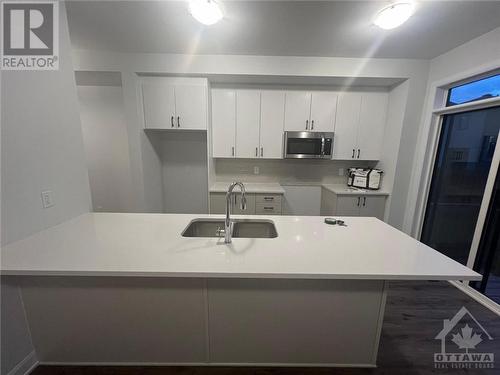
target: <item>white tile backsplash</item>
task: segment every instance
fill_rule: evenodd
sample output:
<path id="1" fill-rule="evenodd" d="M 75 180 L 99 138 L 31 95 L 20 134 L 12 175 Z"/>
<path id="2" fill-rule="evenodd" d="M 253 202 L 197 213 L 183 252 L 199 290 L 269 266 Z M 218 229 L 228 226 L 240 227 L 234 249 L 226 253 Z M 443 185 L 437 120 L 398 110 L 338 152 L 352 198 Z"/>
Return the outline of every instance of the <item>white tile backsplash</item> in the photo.
<path id="1" fill-rule="evenodd" d="M 275 182 L 283 184 L 303 184 L 326 183 L 333 184 L 346 182 L 346 176 L 339 176 L 339 169 L 344 169 L 344 173 L 349 167 L 375 167 L 376 162 L 358 161 L 307 160 L 282 160 L 236 159 L 215 159 L 215 175 L 216 181 L 224 181 L 241 180 L 245 182 Z M 259 174 L 254 173 L 255 167 L 258 167 Z"/>

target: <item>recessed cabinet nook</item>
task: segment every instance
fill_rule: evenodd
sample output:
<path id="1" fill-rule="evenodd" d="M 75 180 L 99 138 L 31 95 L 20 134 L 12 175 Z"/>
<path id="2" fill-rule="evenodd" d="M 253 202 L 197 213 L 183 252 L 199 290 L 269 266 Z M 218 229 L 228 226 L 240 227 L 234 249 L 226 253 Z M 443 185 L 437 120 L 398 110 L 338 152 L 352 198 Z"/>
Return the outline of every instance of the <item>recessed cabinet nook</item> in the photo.
<path id="1" fill-rule="evenodd" d="M 320 89 L 313 90 L 271 86 L 249 87 L 211 83 L 207 78 L 163 77 L 144 76 L 141 80 L 142 103 L 145 129 L 177 132 L 188 131 L 207 131 L 207 155 L 215 164 L 218 159 L 284 159 L 284 132 L 304 132 L 333 133 L 333 148 L 331 160 L 377 162 L 381 157 L 388 103 L 388 93 L 383 86 L 377 89 L 357 87 L 347 91 Z M 337 194 L 322 188 L 321 214 L 327 215 L 384 217 L 386 198 L 385 194 Z M 238 214 L 265 214 L 280 215 L 286 211 L 288 206 L 286 196 L 278 195 L 273 197 L 247 193 L 247 210 L 241 211 L 237 201 L 231 203 L 232 212 Z M 210 191 L 209 196 L 209 213 L 225 213 L 225 193 Z"/>

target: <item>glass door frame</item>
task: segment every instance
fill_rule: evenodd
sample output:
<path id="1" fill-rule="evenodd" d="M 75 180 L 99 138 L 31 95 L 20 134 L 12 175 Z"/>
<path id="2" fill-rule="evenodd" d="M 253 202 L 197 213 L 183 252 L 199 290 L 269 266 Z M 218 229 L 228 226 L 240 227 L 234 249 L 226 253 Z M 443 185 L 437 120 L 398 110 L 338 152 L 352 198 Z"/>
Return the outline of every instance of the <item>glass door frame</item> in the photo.
<path id="1" fill-rule="evenodd" d="M 417 237 L 420 240 L 422 233 L 427 204 L 429 198 L 430 188 L 434 166 L 436 162 L 438 148 L 442 126 L 445 115 L 463 113 L 482 109 L 486 109 L 500 106 L 500 100 L 496 97 L 493 101 L 489 99 L 475 102 L 438 109 L 433 112 L 434 117 L 433 119 L 434 129 L 432 129 L 433 135 L 433 139 L 431 151 L 427 160 L 429 168 L 425 183 L 425 190 L 422 202 L 424 209 L 421 211 L 418 224 Z M 498 169 L 500 166 L 500 132 L 499 130 L 498 139 L 489 171 L 485 188 L 481 202 L 480 208 L 468 256 L 467 267 L 473 269 L 477 255 L 482 234 L 493 190 Z M 500 305 L 470 286 L 468 281 L 451 281 L 451 283 L 496 313 L 500 316 Z M 442 94 L 447 94 L 448 90 L 443 90 Z"/>

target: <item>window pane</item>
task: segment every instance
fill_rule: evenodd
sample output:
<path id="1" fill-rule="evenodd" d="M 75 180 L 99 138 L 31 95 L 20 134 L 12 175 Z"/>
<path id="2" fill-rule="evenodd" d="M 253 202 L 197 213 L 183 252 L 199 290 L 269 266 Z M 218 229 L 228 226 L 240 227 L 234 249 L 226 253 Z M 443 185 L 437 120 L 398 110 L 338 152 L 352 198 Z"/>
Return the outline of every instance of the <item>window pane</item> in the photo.
<path id="1" fill-rule="evenodd" d="M 500 96 L 500 74 L 493 76 L 469 83 L 450 89 L 447 104 L 447 106 L 451 106 L 464 103 L 496 97 Z"/>

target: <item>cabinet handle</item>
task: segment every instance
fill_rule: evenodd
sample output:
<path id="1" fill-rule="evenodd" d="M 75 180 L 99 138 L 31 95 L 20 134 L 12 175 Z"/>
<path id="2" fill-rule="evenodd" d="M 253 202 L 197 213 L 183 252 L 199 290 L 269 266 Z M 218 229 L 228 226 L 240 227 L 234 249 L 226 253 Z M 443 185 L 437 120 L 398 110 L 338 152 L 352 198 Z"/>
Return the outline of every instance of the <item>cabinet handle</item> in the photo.
<path id="1" fill-rule="evenodd" d="M 255 155 L 257 158 L 258 154 L 258 147 L 256 147 L 255 150 Z"/>
<path id="2" fill-rule="evenodd" d="M 363 206 L 366 206 L 366 197 L 363 197 Z"/>
<path id="3" fill-rule="evenodd" d="M 312 120 L 311 123 L 311 130 L 315 129 L 314 128 L 314 120 Z"/>
<path id="4" fill-rule="evenodd" d="M 171 116 L 171 126 L 173 129 L 174 125 L 174 116 Z"/>
<path id="5" fill-rule="evenodd" d="M 180 118 L 181 117 L 177 116 L 177 127 L 180 127 Z"/>
<path id="6" fill-rule="evenodd" d="M 353 149 L 352 152 L 352 158 L 355 158 L 355 149 Z"/>
<path id="7" fill-rule="evenodd" d="M 359 160 L 360 156 L 360 149 L 358 149 L 357 157 Z"/>
<path id="8" fill-rule="evenodd" d="M 274 197 L 264 197 L 264 200 L 267 201 L 273 201 L 274 199 Z"/>
<path id="9" fill-rule="evenodd" d="M 309 120 L 306 120 L 306 130 L 308 130 L 308 128 Z"/>
<path id="10" fill-rule="evenodd" d="M 360 206 L 360 202 L 361 198 L 359 196 L 357 199 L 357 206 L 359 207 Z"/>
<path id="11" fill-rule="evenodd" d="M 264 207 L 265 210 L 272 210 L 275 208 L 273 207 Z"/>
<path id="12" fill-rule="evenodd" d="M 263 157 L 263 147 L 261 147 L 261 155 L 259 156 Z"/>
<path id="13" fill-rule="evenodd" d="M 234 158 L 235 154 L 235 148 L 236 147 L 232 146 L 232 155 Z"/>

